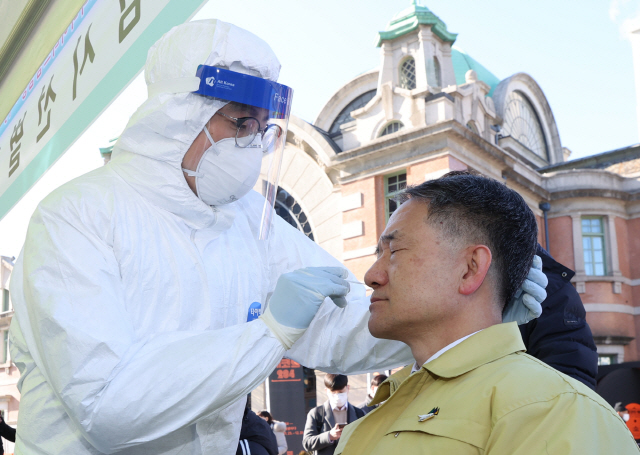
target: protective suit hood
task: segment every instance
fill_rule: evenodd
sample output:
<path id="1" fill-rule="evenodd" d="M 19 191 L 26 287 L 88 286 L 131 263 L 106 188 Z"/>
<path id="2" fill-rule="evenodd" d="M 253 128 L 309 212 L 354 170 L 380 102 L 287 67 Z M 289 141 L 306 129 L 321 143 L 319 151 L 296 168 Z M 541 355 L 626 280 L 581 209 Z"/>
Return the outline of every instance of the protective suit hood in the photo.
<path id="1" fill-rule="evenodd" d="M 132 187 L 152 203 L 184 219 L 187 224 L 193 228 L 212 227 L 217 230 L 226 230 L 233 221 L 235 208 L 233 203 L 225 206 L 211 207 L 202 202 L 189 188 L 181 170 L 181 162 L 187 150 L 209 119 L 227 103 L 191 93 L 174 93 L 150 89 L 150 96 L 136 111 L 114 147 L 110 166 Z M 268 44 L 248 31 L 218 20 L 204 20 L 186 23 L 171 29 L 149 50 L 145 67 L 145 80 L 149 88 L 171 81 L 194 77 L 200 64 L 219 67 L 275 81 L 279 76 L 280 63 Z"/>

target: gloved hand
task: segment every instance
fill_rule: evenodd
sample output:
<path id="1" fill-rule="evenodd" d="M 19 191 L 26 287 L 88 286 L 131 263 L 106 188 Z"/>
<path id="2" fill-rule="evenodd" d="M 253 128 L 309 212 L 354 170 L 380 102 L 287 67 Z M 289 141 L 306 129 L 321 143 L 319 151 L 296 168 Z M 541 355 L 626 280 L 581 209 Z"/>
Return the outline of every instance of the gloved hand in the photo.
<path id="1" fill-rule="evenodd" d="M 547 294 L 545 290 L 548 283 L 548 279 L 542 271 L 542 260 L 538 255 L 534 256 L 533 265 L 527 277 L 522 286 L 516 293 L 514 297 L 506 307 L 503 313 L 503 322 L 510 322 L 515 321 L 520 325 L 524 324 L 540 316 L 542 312 L 541 304 L 546 298 Z"/>
<path id="2" fill-rule="evenodd" d="M 345 297 L 350 289 L 348 282 L 343 279 L 348 277 L 347 270 L 337 267 L 310 267 L 283 274 L 279 278 L 266 310 L 264 314 L 260 317 L 280 341 L 286 349 L 289 349 L 308 327 L 326 297 L 331 298 L 336 305 L 342 308 L 347 304 Z"/>

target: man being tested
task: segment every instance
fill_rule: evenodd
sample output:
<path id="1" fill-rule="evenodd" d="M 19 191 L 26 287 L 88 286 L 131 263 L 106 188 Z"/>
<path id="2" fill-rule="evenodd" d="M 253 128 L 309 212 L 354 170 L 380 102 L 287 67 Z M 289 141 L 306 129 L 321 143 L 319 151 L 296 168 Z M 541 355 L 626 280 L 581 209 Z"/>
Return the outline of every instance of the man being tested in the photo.
<path id="1" fill-rule="evenodd" d="M 402 341 L 411 348 L 415 362 L 392 376 L 379 387 L 373 403 L 383 402 L 376 410 L 344 429 L 336 454 L 417 454 L 430 453 L 453 454 L 571 454 L 638 453 L 630 433 L 611 407 L 588 387 L 526 354 L 516 323 L 501 323 L 503 308 L 527 275 L 536 249 L 537 230 L 535 217 L 521 196 L 500 182 L 467 173 L 455 172 L 406 190 L 403 203 L 390 219 L 378 245 L 377 260 L 365 275 L 365 282 L 372 287 L 369 328 L 374 337 Z"/>

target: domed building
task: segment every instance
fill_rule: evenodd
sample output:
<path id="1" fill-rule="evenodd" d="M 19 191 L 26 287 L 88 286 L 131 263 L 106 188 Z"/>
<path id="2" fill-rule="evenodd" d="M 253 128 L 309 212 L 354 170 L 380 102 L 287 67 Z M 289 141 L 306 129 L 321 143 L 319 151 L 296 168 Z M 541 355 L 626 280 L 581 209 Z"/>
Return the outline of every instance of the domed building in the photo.
<path id="1" fill-rule="evenodd" d="M 570 151 L 563 148 L 554 115 L 541 87 L 529 74 L 516 73 L 502 81 L 454 44 L 457 35 L 448 30 L 446 24 L 429 9 L 415 3 L 395 16 L 378 37 L 381 65 L 346 82 L 327 102 L 312 125 L 295 116 L 290 120 L 279 190 L 278 211 L 347 266 L 361 279 L 375 260 L 374 249 L 390 215 L 397 207 L 393 197 L 407 185 L 417 184 L 455 170 L 471 169 L 504 182 L 523 196 L 539 219 L 539 241 L 558 261 L 576 271 L 573 282 L 585 305 L 602 364 L 639 360 L 640 290 L 640 145 L 567 162 Z"/>

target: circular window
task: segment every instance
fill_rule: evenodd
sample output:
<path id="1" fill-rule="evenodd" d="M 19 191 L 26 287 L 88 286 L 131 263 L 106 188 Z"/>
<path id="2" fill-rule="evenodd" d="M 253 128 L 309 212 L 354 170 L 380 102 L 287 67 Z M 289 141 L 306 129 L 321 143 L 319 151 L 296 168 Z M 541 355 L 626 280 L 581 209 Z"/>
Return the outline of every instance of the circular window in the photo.
<path id="1" fill-rule="evenodd" d="M 398 132 L 399 130 L 403 128 L 403 124 L 400 122 L 396 121 L 390 123 L 383 129 L 379 135 L 379 137 Z"/>
<path id="2" fill-rule="evenodd" d="M 542 127 L 538 116 L 530 101 L 521 93 L 517 91 L 512 91 L 505 100 L 504 121 L 502 129 L 503 135 L 507 135 L 512 137 L 537 155 L 548 161 L 547 147 Z"/>
<path id="3" fill-rule="evenodd" d="M 274 208 L 277 214 L 294 227 L 303 232 L 306 236 L 315 241 L 308 218 L 296 200 L 285 190 L 278 186 L 275 204 Z"/>

